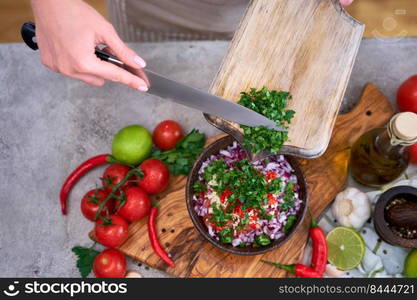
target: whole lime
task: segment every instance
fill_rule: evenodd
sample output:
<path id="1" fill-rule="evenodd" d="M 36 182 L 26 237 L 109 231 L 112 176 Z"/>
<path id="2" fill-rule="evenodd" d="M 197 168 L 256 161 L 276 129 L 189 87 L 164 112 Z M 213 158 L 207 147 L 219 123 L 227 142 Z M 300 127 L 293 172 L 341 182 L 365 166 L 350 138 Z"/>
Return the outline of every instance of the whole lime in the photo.
<path id="1" fill-rule="evenodd" d="M 150 155 L 152 148 L 152 138 L 150 134 L 147 129 L 142 126 L 138 125 L 131 125 L 121 129 L 114 137 L 112 143 L 112 154 L 115 159 L 123 163 L 131 165 L 137 165 L 144 160 Z"/>
<path id="2" fill-rule="evenodd" d="M 404 265 L 404 274 L 406 277 L 413 278 L 417 278 L 417 249 L 412 249 L 414 250 L 411 250 L 405 260 Z"/>

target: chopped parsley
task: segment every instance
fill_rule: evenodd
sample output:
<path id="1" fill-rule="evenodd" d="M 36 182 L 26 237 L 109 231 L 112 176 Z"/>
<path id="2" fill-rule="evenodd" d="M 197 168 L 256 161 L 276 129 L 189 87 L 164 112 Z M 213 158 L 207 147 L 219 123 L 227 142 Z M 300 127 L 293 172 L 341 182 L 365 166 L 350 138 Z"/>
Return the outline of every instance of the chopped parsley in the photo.
<path id="1" fill-rule="evenodd" d="M 247 93 L 242 91 L 241 98 L 237 103 L 255 111 L 276 122 L 276 124 L 287 129 L 295 113 L 293 110 L 287 110 L 286 108 L 291 97 L 288 92 L 274 90 L 270 91 L 265 87 L 260 90 L 253 88 Z M 263 126 L 252 127 L 243 125 L 240 125 L 244 132 L 244 146 L 249 147 L 254 154 L 267 149 L 273 154 L 278 153 L 284 144 L 288 139 L 288 132 L 282 132 L 269 129 Z"/>

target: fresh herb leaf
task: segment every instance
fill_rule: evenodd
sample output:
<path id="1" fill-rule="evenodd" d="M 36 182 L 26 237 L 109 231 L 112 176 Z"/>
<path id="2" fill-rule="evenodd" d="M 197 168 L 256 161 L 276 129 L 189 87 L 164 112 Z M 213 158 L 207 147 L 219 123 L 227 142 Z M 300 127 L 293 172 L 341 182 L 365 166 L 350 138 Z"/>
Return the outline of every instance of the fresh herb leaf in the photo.
<path id="1" fill-rule="evenodd" d="M 285 188 L 285 190 L 283 198 L 284 202 L 281 206 L 281 208 L 283 211 L 287 211 L 289 207 L 293 207 L 295 204 L 294 200 L 295 194 L 293 187 L 294 189 L 294 183 L 292 182 L 288 182 Z"/>
<path id="2" fill-rule="evenodd" d="M 100 252 L 95 250 L 91 248 L 86 248 L 79 246 L 77 246 L 72 248 L 72 252 L 78 257 L 76 265 L 80 272 L 82 277 L 85 278 L 91 273 L 93 266 L 93 262 L 95 258 Z"/>
<path id="3" fill-rule="evenodd" d="M 276 124 L 287 129 L 295 113 L 293 110 L 285 110 L 291 97 L 288 92 L 274 90 L 270 91 L 265 87 L 259 90 L 252 88 L 248 93 L 242 92 L 238 104 L 242 105 L 259 113 L 276 122 Z M 279 152 L 283 145 L 288 139 L 288 133 L 272 130 L 262 126 L 252 127 L 240 125 L 244 132 L 244 146 L 249 147 L 253 153 L 257 153 L 266 149 L 275 154 Z"/>
<path id="4" fill-rule="evenodd" d="M 230 228 L 226 228 L 220 232 L 220 241 L 223 243 L 228 244 L 232 243 L 233 237 L 233 230 Z"/>
<path id="5" fill-rule="evenodd" d="M 187 175 L 191 169 L 196 159 L 204 149 L 205 141 L 206 140 L 205 135 L 201 133 L 197 130 L 193 129 L 189 134 L 179 141 L 177 145 L 173 149 L 166 151 L 155 151 L 151 156 L 162 161 L 167 165 L 171 173 L 176 176 L 182 174 Z"/>

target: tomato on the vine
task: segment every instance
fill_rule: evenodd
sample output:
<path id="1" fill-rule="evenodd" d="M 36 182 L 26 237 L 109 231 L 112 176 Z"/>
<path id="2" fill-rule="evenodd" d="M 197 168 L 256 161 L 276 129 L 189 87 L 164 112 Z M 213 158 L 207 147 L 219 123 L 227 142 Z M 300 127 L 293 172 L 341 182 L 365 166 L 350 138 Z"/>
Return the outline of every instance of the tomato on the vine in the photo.
<path id="1" fill-rule="evenodd" d="M 100 189 L 93 189 L 85 194 L 81 201 L 81 210 L 83 215 L 89 220 L 94 221 L 97 212 L 99 208 L 99 204 L 106 199 L 109 193 Z M 113 212 L 114 204 L 113 200 L 109 200 L 105 204 L 101 213 L 101 216 L 105 216 L 110 214 Z"/>
<path id="2" fill-rule="evenodd" d="M 123 278 L 126 273 L 126 259 L 124 255 L 120 251 L 116 249 L 106 249 L 96 256 L 93 263 L 93 269 L 94 273 L 97 278 Z"/>
<path id="3" fill-rule="evenodd" d="M 177 122 L 170 120 L 165 120 L 158 124 L 155 128 L 153 132 L 153 142 L 159 149 L 164 150 L 170 150 L 175 147 L 179 140 L 180 140 L 185 136 L 181 127 Z"/>
<path id="4" fill-rule="evenodd" d="M 143 172 L 144 176 L 138 179 L 139 181 L 138 185 L 142 188 L 150 195 L 161 193 L 168 186 L 170 175 L 168 167 L 161 161 L 157 159 L 152 158 L 144 161 L 139 167 Z"/>
<path id="5" fill-rule="evenodd" d="M 130 170 L 128 166 L 120 164 L 112 164 L 106 168 L 101 179 L 102 179 L 102 183 L 103 187 L 106 191 L 111 192 L 113 187 L 121 182 L 121 181 L 127 174 Z M 128 187 L 133 185 L 134 184 L 130 182 L 125 184 L 122 188 L 128 188 Z"/>
<path id="6" fill-rule="evenodd" d="M 124 195 L 125 199 L 125 203 L 119 208 L 120 203 L 121 205 L 121 200 L 116 201 L 117 214 L 122 217 L 129 222 L 133 222 L 138 220 L 144 217 L 149 214 L 151 207 L 151 201 L 148 195 L 142 188 L 134 186 L 129 188 L 125 190 Z"/>
<path id="7" fill-rule="evenodd" d="M 120 246 L 127 239 L 128 235 L 128 223 L 121 217 L 117 215 L 111 215 L 105 218 L 101 218 L 96 221 L 95 228 L 94 230 L 97 241 L 101 244 L 107 247 L 112 248 Z"/>

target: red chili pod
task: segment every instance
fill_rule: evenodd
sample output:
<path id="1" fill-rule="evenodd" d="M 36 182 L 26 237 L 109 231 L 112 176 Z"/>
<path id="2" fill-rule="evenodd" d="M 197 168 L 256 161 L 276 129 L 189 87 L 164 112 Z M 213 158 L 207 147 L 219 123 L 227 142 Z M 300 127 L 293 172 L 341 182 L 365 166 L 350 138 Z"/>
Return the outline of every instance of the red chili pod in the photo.
<path id="1" fill-rule="evenodd" d="M 68 196 L 72 188 L 81 177 L 89 171 L 97 166 L 105 164 L 115 162 L 112 156 L 108 154 L 102 154 L 93 157 L 84 162 L 77 167 L 67 178 L 61 188 L 60 195 L 60 199 L 62 214 L 66 216 L 67 210 L 67 202 Z"/>

